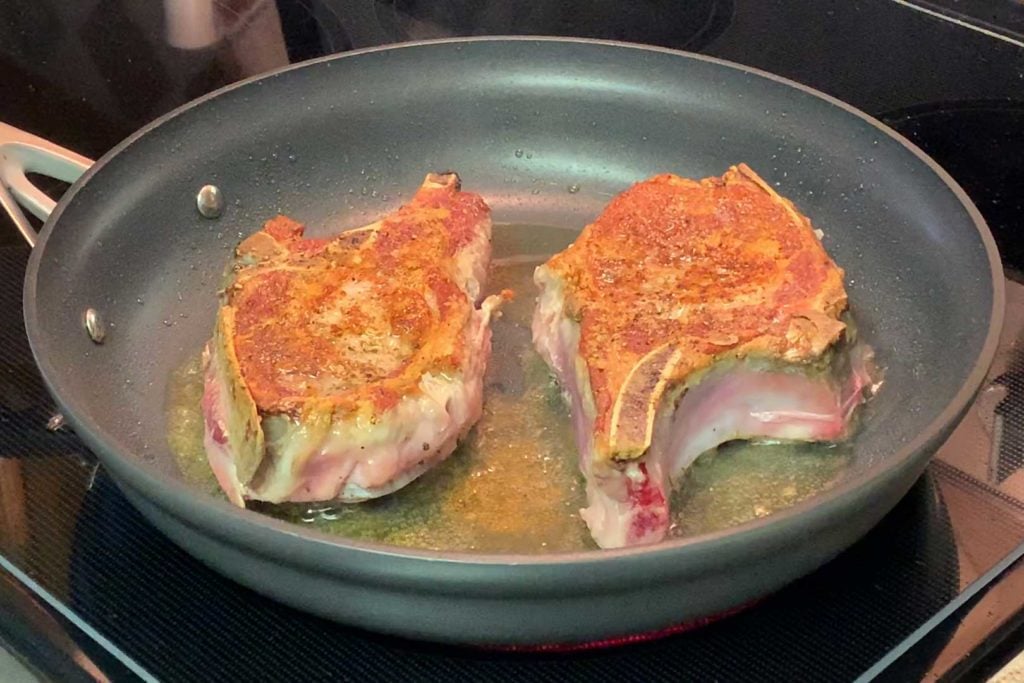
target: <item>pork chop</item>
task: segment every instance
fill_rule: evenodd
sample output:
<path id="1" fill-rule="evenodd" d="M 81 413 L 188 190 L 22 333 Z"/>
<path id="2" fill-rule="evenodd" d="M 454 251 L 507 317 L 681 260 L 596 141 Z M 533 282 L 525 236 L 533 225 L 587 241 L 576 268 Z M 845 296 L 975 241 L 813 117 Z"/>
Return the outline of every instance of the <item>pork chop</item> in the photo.
<path id="1" fill-rule="evenodd" d="M 490 258 L 490 209 L 478 195 L 461 191 L 457 174 L 429 175 L 410 202 L 379 222 L 326 239 L 305 238 L 303 225 L 280 215 L 238 245 L 222 292 L 214 336 L 204 352 L 205 380 L 203 402 L 208 460 L 222 488 L 233 503 L 244 507 L 244 500 L 355 502 L 381 496 L 401 488 L 447 456 L 482 414 L 482 377 L 490 352 L 490 317 L 500 299 L 491 296 L 478 307 Z"/>
<path id="2" fill-rule="evenodd" d="M 637 184 L 617 196 L 573 244 L 537 269 L 534 278 L 541 291 L 533 322 L 534 343 L 559 380 L 570 403 L 581 468 L 587 480 L 588 507 L 581 513 L 598 545 L 608 548 L 660 541 L 669 529 L 669 485 L 701 454 L 728 440 L 759 438 L 808 441 L 841 439 L 869 378 L 859 355 L 855 363 L 834 348 L 846 337 L 842 315 L 848 305 L 841 269 L 829 258 L 809 220 L 745 165 L 738 165 L 720 177 L 694 181 L 665 173 Z"/>

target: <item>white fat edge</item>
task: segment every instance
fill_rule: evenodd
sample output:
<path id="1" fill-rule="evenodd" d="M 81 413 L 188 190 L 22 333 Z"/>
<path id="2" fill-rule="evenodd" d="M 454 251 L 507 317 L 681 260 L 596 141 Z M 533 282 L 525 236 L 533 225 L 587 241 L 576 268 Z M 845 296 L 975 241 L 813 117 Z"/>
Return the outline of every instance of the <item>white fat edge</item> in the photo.
<path id="1" fill-rule="evenodd" d="M 541 289 L 532 326 L 533 342 L 539 353 L 558 378 L 563 399 L 575 413 L 569 382 L 574 380 L 582 408 L 582 415 L 573 415 L 573 421 L 582 420 L 583 426 L 579 431 L 575 427 L 577 447 L 579 451 L 581 469 L 585 470 L 592 458 L 593 440 L 592 428 L 596 415 L 596 406 L 591 385 L 588 364 L 579 354 L 580 326 L 565 310 L 565 281 L 542 264 L 535 270 L 534 281 Z M 572 368 L 560 367 L 559 358 L 572 364 Z"/>
<path id="2" fill-rule="evenodd" d="M 578 324 L 565 314 L 565 285 L 563 279 L 551 272 L 544 264 L 535 268 L 534 281 L 541 288 L 531 325 L 532 341 L 545 362 L 563 385 L 563 398 L 569 403 L 568 389 L 563 384 L 568 378 L 563 375 L 571 370 L 559 362 L 563 355 L 574 358 L 578 357 L 579 333 Z"/>
<path id="3" fill-rule="evenodd" d="M 281 502 L 286 500 L 299 484 L 301 471 L 308 459 L 314 455 L 323 439 L 324 427 L 321 420 L 301 421 L 286 415 L 264 416 L 261 420 L 265 437 L 266 452 L 264 468 L 257 475 L 258 486 L 254 486 L 250 491 L 250 498 L 272 502 Z"/>
<path id="4" fill-rule="evenodd" d="M 629 514 L 631 507 L 629 502 L 611 497 L 594 478 L 588 477 L 586 483 L 586 491 L 588 506 L 579 511 L 580 517 L 586 524 L 593 540 L 602 549 L 625 547 L 632 519 Z"/>
<path id="5" fill-rule="evenodd" d="M 558 372 L 557 364 L 555 360 L 557 351 L 557 338 L 556 321 L 563 316 L 563 284 L 560 278 L 554 278 L 544 264 L 536 268 L 534 274 L 534 282 L 541 289 L 534 312 L 531 324 L 532 342 L 545 362 L 553 371 Z"/>
<path id="6" fill-rule="evenodd" d="M 586 475 L 586 493 L 588 506 L 580 510 L 580 515 L 586 524 L 593 539 L 598 546 L 604 549 L 623 547 L 627 545 L 634 518 L 635 509 L 629 497 L 629 482 L 639 483 L 644 479 L 637 463 L 633 462 L 620 469 L 613 464 L 602 464 Z"/>
<path id="7" fill-rule="evenodd" d="M 245 487 L 238 476 L 233 450 L 230 444 L 230 436 L 227 418 L 231 407 L 227 401 L 228 387 L 227 372 L 217 344 L 209 344 L 204 351 L 208 356 L 208 361 L 212 366 L 213 381 L 216 385 L 216 414 L 213 416 L 227 442 L 221 445 L 213 440 L 211 431 L 204 418 L 204 449 L 211 468 L 217 476 L 213 460 L 219 461 L 222 466 L 221 471 L 228 475 L 228 483 L 232 489 L 223 491 L 232 503 L 239 507 L 245 507 Z M 224 483 L 217 477 L 222 489 Z"/>
<path id="8" fill-rule="evenodd" d="M 264 418 L 263 424 L 272 466 L 261 475 L 262 485 L 256 493 L 259 499 L 280 502 L 292 495 L 303 483 L 303 472 L 309 460 L 322 453 L 331 453 L 338 458 L 351 458 L 357 465 L 379 458 L 396 457 L 403 444 L 412 443 L 426 456 L 420 444 L 429 443 L 431 454 L 443 438 L 452 421 L 444 406 L 449 405 L 451 414 L 465 413 L 465 409 L 460 404 L 466 400 L 459 375 L 429 374 L 422 376 L 417 394 L 402 397 L 396 405 L 374 419 L 368 412 L 332 419 L 326 431 L 283 415 Z"/>
<path id="9" fill-rule="evenodd" d="M 577 387 L 581 398 L 585 416 L 591 424 L 596 418 L 596 405 L 590 381 L 589 368 L 586 361 L 578 354 L 579 340 L 579 325 L 572 321 L 567 322 L 563 321 L 563 327 L 568 328 L 568 333 L 573 335 L 572 350 L 574 359 Z"/>
<path id="10" fill-rule="evenodd" d="M 491 259 L 491 249 L 492 221 L 488 215 L 482 221 L 476 232 L 474 240 L 460 250 L 454 259 L 456 274 L 469 299 L 474 302 L 479 301 L 486 279 L 488 265 Z"/>
<path id="11" fill-rule="evenodd" d="M 244 488 L 237 475 L 237 468 L 232 453 L 226 444 L 220 444 L 213 440 L 211 429 L 204 423 L 204 449 L 208 463 L 222 489 L 230 502 L 238 507 L 245 508 Z M 224 408 L 222 396 L 224 392 L 218 390 L 218 413 L 215 418 L 221 427 L 222 433 L 226 428 L 221 414 Z M 224 473 L 228 481 L 223 481 L 218 472 Z"/>
<path id="12" fill-rule="evenodd" d="M 596 406 L 590 381 L 589 367 L 585 359 L 579 353 L 581 334 L 580 324 L 565 312 L 565 287 L 563 278 L 550 276 L 549 272 L 544 275 L 547 281 L 539 306 L 547 319 L 556 321 L 553 332 L 548 341 L 563 349 L 566 356 L 572 359 L 574 377 L 587 420 L 592 423 L 596 416 Z"/>

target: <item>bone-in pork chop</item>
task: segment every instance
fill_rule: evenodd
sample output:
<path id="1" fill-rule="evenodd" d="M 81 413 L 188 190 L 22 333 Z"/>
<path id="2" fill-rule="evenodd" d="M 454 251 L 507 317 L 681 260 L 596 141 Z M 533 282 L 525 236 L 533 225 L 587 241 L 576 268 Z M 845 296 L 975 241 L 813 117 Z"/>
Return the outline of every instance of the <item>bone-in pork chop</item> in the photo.
<path id="1" fill-rule="evenodd" d="M 581 512 L 596 542 L 605 548 L 661 541 L 668 530 L 670 480 L 683 472 L 702 453 L 732 439 L 836 440 L 844 436 L 850 416 L 868 380 L 860 365 L 832 349 L 846 336 L 841 315 L 848 306 L 842 271 L 828 256 L 809 220 L 745 165 L 730 168 L 722 177 L 696 181 L 666 174 L 636 184 L 612 200 L 601 215 L 566 249 L 538 268 L 534 276 L 541 292 L 533 323 L 534 344 L 555 373 L 569 399 L 582 469 L 587 479 L 588 507 Z"/>
<path id="2" fill-rule="evenodd" d="M 225 283 L 214 335 L 205 352 L 205 443 L 209 461 L 224 492 L 239 506 L 246 501 L 359 501 L 384 495 L 404 486 L 450 454 L 482 413 L 482 378 L 490 351 L 490 316 L 499 299 L 491 297 L 477 307 L 490 259 L 490 209 L 478 195 L 461 191 L 457 174 L 429 175 L 410 202 L 377 223 L 326 239 L 304 238 L 304 226 L 279 215 L 239 245 Z"/>

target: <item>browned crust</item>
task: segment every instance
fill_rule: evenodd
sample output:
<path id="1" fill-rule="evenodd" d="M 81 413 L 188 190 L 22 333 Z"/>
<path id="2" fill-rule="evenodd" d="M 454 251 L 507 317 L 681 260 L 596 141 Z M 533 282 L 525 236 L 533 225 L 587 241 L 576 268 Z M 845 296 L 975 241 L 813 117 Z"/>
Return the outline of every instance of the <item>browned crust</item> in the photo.
<path id="1" fill-rule="evenodd" d="M 571 246 L 548 262 L 547 267 L 565 281 L 567 313 L 580 322 L 580 353 L 587 364 L 597 412 L 595 426 L 598 459 L 628 459 L 642 456 L 649 445 L 653 412 L 663 390 L 726 356 L 758 355 L 805 363 L 819 357 L 839 336 L 845 326 L 837 319 L 848 303 L 841 269 L 830 259 L 815 234 L 810 221 L 746 165 L 733 166 L 721 177 L 694 181 L 666 173 L 641 182 L 616 197 Z"/>
<path id="2" fill-rule="evenodd" d="M 465 327 L 474 309 L 455 266 L 455 255 L 477 235 L 490 210 L 478 195 L 461 192 L 456 174 L 429 177 L 410 202 L 378 223 L 328 239 L 304 239 L 302 225 L 279 215 L 238 246 L 233 275 L 223 294 L 223 306 L 232 309 L 235 322 L 233 344 L 240 372 L 261 414 L 286 413 L 298 416 L 310 411 L 366 411 L 372 418 L 417 388 L 424 372 L 453 370 L 461 366 Z"/>

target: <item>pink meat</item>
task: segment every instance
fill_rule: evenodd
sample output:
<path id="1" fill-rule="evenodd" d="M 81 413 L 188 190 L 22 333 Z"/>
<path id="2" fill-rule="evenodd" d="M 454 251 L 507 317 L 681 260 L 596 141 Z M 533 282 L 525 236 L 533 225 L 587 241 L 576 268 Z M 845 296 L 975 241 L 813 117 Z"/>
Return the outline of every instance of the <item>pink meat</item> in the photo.
<path id="1" fill-rule="evenodd" d="M 852 411 L 859 401 L 864 384 L 861 373 L 851 373 L 844 387 L 838 390 L 825 378 L 812 378 L 798 373 L 761 371 L 740 366 L 709 377 L 685 393 L 674 410 L 659 416 L 651 449 L 641 462 L 627 464 L 623 469 L 608 467 L 597 473 L 588 463 L 584 465 L 588 480 L 588 507 L 581 512 L 596 542 L 602 547 L 619 547 L 657 542 L 666 536 L 670 524 L 668 501 L 673 479 L 685 472 L 701 454 L 732 440 L 764 439 L 792 441 L 834 441 L 843 437 Z"/>
<path id="2" fill-rule="evenodd" d="M 491 348 L 490 313 L 495 303 L 490 302 L 475 312 L 467 331 L 469 353 L 460 381 L 447 383 L 446 392 L 437 396 L 432 409 L 424 413 L 411 412 L 399 414 L 403 407 L 402 403 L 381 418 L 381 423 L 396 422 L 395 437 L 387 442 L 370 444 L 357 441 L 342 441 L 329 435 L 321 442 L 308 444 L 304 450 L 311 455 L 295 459 L 300 468 L 289 477 L 267 477 L 247 488 L 240 485 L 226 435 L 226 406 L 222 400 L 224 391 L 207 358 L 202 403 L 205 427 L 204 442 L 210 467 L 228 498 L 237 505 L 244 506 L 244 500 L 253 498 L 275 502 L 311 502 L 331 500 L 356 502 L 384 495 L 402 487 L 453 452 L 464 435 L 480 419 L 483 402 L 483 378 Z"/>
<path id="3" fill-rule="evenodd" d="M 201 402 L 201 406 L 204 419 L 204 445 L 210 467 L 222 489 L 234 505 L 244 506 L 243 492 L 238 484 L 233 457 L 229 447 L 226 434 L 224 410 L 222 399 L 224 389 L 216 379 L 209 360 L 209 347 L 203 351 L 204 369 L 204 390 Z"/>
<path id="4" fill-rule="evenodd" d="M 700 455 L 728 441 L 743 439 L 772 439 L 792 441 L 832 441 L 844 438 L 851 415 L 871 383 L 869 351 L 857 346 L 851 351 L 849 376 L 837 379 L 821 374 L 811 375 L 791 370 L 768 370 L 740 362 L 710 371 L 700 383 L 686 391 L 674 407 L 665 407 L 658 413 L 651 448 L 642 459 L 619 465 L 593 463 L 593 416 L 587 405 L 591 403 L 575 369 L 578 341 L 576 325 L 561 315 L 561 305 L 545 305 L 543 296 L 533 322 L 534 344 L 554 371 L 569 401 L 581 467 L 587 483 L 588 506 L 580 512 L 596 543 L 604 549 L 660 542 L 666 535 L 670 526 L 669 497 L 673 480 L 686 471 Z"/>

